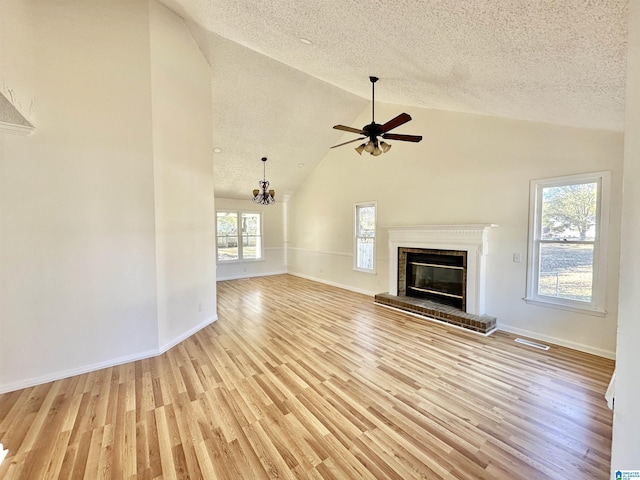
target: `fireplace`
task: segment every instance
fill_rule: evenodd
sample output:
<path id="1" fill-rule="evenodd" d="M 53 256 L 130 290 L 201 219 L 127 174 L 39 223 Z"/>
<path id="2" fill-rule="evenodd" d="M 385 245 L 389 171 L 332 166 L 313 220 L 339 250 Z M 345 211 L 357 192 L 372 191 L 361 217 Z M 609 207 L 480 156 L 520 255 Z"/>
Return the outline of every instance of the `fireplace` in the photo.
<path id="1" fill-rule="evenodd" d="M 466 311 L 466 278 L 467 256 L 465 251 L 449 250 L 419 249 L 400 247 L 398 253 L 398 290 L 400 295 L 426 299 Z"/>
<path id="2" fill-rule="evenodd" d="M 487 335 L 496 329 L 496 318 L 485 314 L 485 281 L 489 231 L 497 225 L 489 224 L 467 225 L 437 225 L 394 227 L 389 228 L 389 292 L 376 295 L 375 300 L 378 304 L 407 311 L 415 314 Z"/>

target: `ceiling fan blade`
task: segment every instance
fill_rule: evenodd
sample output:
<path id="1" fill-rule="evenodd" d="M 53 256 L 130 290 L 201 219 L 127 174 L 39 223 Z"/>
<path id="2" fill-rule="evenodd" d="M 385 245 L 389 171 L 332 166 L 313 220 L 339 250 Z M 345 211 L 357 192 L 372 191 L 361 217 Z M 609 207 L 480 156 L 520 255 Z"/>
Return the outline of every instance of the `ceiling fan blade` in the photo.
<path id="1" fill-rule="evenodd" d="M 396 117 L 381 125 L 380 129 L 381 133 L 385 133 L 405 123 L 406 123 L 412 119 L 410 115 L 406 113 L 401 113 Z"/>
<path id="2" fill-rule="evenodd" d="M 415 142 L 420 142 L 423 136 L 398 134 L 389 133 L 387 134 L 383 134 L 382 136 L 384 139 L 404 141 Z"/>
<path id="3" fill-rule="evenodd" d="M 349 141 L 338 144 L 331 147 L 329 148 L 334 148 L 338 147 L 351 143 L 362 140 L 363 140 L 367 137 L 360 137 L 362 138 L 357 138 Z"/>
<path id="4" fill-rule="evenodd" d="M 351 127 L 340 125 L 335 125 L 333 128 L 335 129 L 353 133 L 357 133 L 363 135 L 366 133 L 363 130 Z"/>

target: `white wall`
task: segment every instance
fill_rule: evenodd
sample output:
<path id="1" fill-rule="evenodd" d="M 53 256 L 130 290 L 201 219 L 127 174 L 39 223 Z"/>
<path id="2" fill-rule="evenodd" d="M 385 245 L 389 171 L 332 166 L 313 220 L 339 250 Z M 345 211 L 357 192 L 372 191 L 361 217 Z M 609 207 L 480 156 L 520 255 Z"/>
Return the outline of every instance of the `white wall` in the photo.
<path id="1" fill-rule="evenodd" d="M 388 291 L 388 250 L 385 226 L 436 224 L 493 223 L 500 226 L 491 232 L 487 269 L 486 313 L 498 317 L 500 328 L 609 357 L 614 356 L 617 306 L 618 254 L 620 210 L 620 192 L 623 139 L 622 133 L 579 129 L 505 119 L 415 108 L 376 104 L 376 120 L 384 121 L 405 110 L 412 115 L 413 121 L 397 129 L 399 133 L 422 134 L 425 138 L 418 144 L 395 142 L 389 152 L 380 156 L 359 155 L 349 146 L 331 150 L 289 202 L 290 245 L 289 272 L 372 294 Z M 529 180 L 609 169 L 612 173 L 612 205 L 607 308 L 608 314 L 605 318 L 525 304 L 523 300 L 526 282 L 526 261 L 515 263 L 511 260 L 515 252 L 526 258 L 527 243 Z M 355 202 L 378 201 L 378 232 L 377 275 L 353 272 L 353 206 Z M 370 123 L 370 114 L 367 108 L 354 125 Z"/>
<path id="2" fill-rule="evenodd" d="M 216 210 L 259 212 L 263 213 L 263 227 L 264 259 L 257 261 L 252 261 L 217 263 L 217 280 L 225 280 L 286 273 L 287 269 L 286 264 L 286 202 L 278 198 L 276 190 L 276 203 L 268 206 L 258 205 L 249 200 L 244 200 L 224 198 L 216 198 Z M 254 186 L 249 186 L 247 190 L 249 198 Z"/>
<path id="3" fill-rule="evenodd" d="M 629 24 L 625 141 L 622 228 L 621 237 L 621 255 L 617 351 L 613 440 L 612 446 L 611 479 L 615 478 L 615 470 L 640 470 L 640 410 L 637 405 L 640 394 L 640 383 L 638 379 L 638 365 L 640 361 L 640 332 L 638 291 L 640 293 L 640 252 L 638 248 L 640 244 L 640 155 L 640 1 L 634 0 L 629 4 Z"/>
<path id="4" fill-rule="evenodd" d="M 162 112 L 152 119 L 152 89 L 149 4 L 147 0 L 66 0 L 61 2 L 6 0 L 0 6 L 0 84 L 12 89 L 22 111 L 37 128 L 28 138 L 0 134 L 0 391 L 6 391 L 159 353 L 158 306 L 167 309 L 180 285 L 173 283 L 158 297 L 157 287 L 168 271 L 156 276 L 156 207 L 154 177 L 153 120 L 162 119 Z M 174 199 L 174 187 L 164 191 L 164 210 L 157 214 L 163 223 L 161 237 L 168 249 L 159 257 L 169 262 L 181 258 L 171 243 L 172 221 L 183 208 L 183 198 Z M 212 212 L 213 192 L 199 159 L 196 183 L 204 200 L 201 207 Z M 203 278 L 208 275 L 209 292 L 215 279 L 212 273 L 199 272 L 194 289 L 202 293 Z M 154 45 L 154 72 L 162 71 L 160 62 L 173 54 L 161 54 Z M 209 319 L 215 315 L 215 297 L 200 315 Z M 193 307 L 191 317 L 179 328 L 187 328 L 199 320 Z M 158 164 L 166 167 L 167 150 L 159 149 Z M 213 236 L 212 223 L 208 233 L 201 231 L 192 239 Z M 170 80 L 155 78 L 155 85 L 165 88 Z M 163 324 L 163 333 L 176 332 Z M 186 212 L 192 216 L 196 206 Z M 179 47 L 173 53 L 185 53 Z"/>
<path id="5" fill-rule="evenodd" d="M 212 129 L 210 68 L 181 18 L 162 5 L 152 0 L 150 6 L 151 77 L 155 195 L 156 252 L 158 304 L 158 332 L 160 349 L 164 349 L 215 320 L 215 234 L 212 165 Z"/>

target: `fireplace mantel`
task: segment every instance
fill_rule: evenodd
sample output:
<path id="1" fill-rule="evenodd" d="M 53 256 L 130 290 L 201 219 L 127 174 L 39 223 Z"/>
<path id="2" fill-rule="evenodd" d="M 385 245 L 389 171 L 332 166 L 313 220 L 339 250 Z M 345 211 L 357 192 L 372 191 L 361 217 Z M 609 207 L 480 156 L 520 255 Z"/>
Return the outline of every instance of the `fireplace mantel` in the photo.
<path id="1" fill-rule="evenodd" d="M 498 225 L 490 224 L 465 224 L 461 225 L 433 225 L 399 226 L 387 227 L 389 242 L 389 295 L 398 295 L 398 247 L 467 251 L 467 289 L 466 293 L 467 313 L 478 315 L 485 315 L 485 282 L 486 260 L 489 244 L 489 231 Z"/>

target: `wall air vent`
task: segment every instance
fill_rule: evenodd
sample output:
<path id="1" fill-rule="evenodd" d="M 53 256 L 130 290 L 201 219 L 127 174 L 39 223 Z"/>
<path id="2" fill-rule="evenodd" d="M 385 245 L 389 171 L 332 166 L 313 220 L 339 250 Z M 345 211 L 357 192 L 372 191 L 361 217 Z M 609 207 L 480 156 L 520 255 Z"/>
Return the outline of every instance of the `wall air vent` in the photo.
<path id="1" fill-rule="evenodd" d="M 549 350 L 550 347 L 546 345 L 541 344 L 528 340 L 520 338 L 515 338 L 515 342 L 519 343 L 536 348 L 543 350 Z"/>

